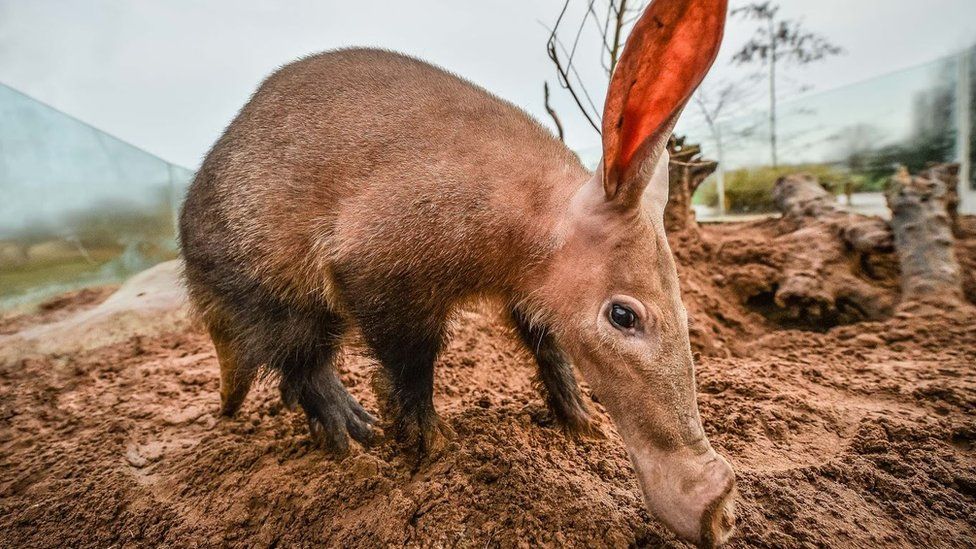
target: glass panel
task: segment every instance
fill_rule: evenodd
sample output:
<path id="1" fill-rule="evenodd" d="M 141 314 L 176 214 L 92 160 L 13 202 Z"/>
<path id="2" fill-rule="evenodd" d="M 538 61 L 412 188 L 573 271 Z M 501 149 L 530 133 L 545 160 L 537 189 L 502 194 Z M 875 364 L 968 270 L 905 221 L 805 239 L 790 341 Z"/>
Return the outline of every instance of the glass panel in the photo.
<path id="1" fill-rule="evenodd" d="M 768 211 L 771 207 L 770 192 L 775 179 L 782 173 L 801 170 L 812 171 L 837 192 L 879 192 L 888 176 L 901 164 L 914 172 L 931 162 L 953 161 L 956 156 L 956 97 L 961 55 L 955 55 L 923 65 L 840 88 L 781 102 L 777 110 L 778 169 L 772 168 L 769 122 L 768 99 L 761 95 L 756 110 L 727 117 L 718 122 L 716 132 L 703 123 L 691 106 L 678 124 L 677 133 L 688 136 L 690 141 L 702 143 L 705 156 L 721 161 L 724 167 L 728 208 L 733 213 Z M 704 206 L 699 216 L 714 214 L 717 197 L 714 176 L 700 188 L 695 202 Z M 717 158 L 717 137 L 722 139 L 723 158 Z"/>
<path id="2" fill-rule="evenodd" d="M 116 282 L 151 265 L 176 256 L 175 223 L 179 202 L 193 173 L 105 133 L 6 86 L 0 85 L 0 309 L 33 301 L 64 290 L 91 284 Z"/>
<path id="3" fill-rule="evenodd" d="M 969 191 L 963 198 L 969 201 L 967 213 L 976 214 L 976 171 L 976 128 L 976 45 L 968 50 L 968 71 L 964 71 L 968 74 L 968 86 L 965 87 L 969 95 L 969 117 L 968 119 L 970 128 L 969 135 L 969 158 L 970 160 L 968 165 Z"/>

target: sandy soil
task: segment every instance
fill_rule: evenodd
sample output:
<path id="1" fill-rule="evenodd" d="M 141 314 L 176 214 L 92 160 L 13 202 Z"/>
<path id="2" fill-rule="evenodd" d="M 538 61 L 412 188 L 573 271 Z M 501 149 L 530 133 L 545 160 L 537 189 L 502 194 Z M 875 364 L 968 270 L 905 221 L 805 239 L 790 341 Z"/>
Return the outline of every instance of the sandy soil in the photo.
<path id="1" fill-rule="evenodd" d="M 608 419 L 602 416 L 606 440 L 570 440 L 548 421 L 542 401 L 532 387 L 530 357 L 517 346 L 509 329 L 485 312 L 465 312 L 437 368 L 436 405 L 459 436 L 439 459 L 413 475 L 410 462 L 391 441 L 335 461 L 310 444 L 301 412 L 284 411 L 270 382 L 257 387 L 235 420 L 217 420 L 218 370 L 210 340 L 191 329 L 129 340 L 70 355 L 33 355 L 0 363 L 0 547 L 152 545 L 187 546 L 398 546 L 527 547 L 536 545 L 637 547 L 682 545 L 644 511 L 632 469 Z M 823 332 L 784 329 L 760 313 L 727 277 L 731 271 L 765 263 L 776 222 L 706 228 L 702 238 L 676 241 L 686 299 L 693 319 L 693 344 L 700 355 L 698 371 L 701 411 L 710 440 L 737 468 L 741 495 L 739 530 L 732 547 L 976 547 L 976 317 L 972 308 L 921 315 L 902 312 L 885 321 L 839 326 Z M 352 350 L 342 365 L 343 380 L 368 408 L 375 410 L 368 360 Z M 2 332 L 61 317 L 57 310 L 92 306 L 104 294 L 83 293 L 51 305 L 37 315 L 0 322 Z M 976 260 L 976 230 L 956 248 L 969 270 Z M 730 242 L 737 252 L 721 259 Z M 896 292 L 891 280 L 878 283 Z"/>

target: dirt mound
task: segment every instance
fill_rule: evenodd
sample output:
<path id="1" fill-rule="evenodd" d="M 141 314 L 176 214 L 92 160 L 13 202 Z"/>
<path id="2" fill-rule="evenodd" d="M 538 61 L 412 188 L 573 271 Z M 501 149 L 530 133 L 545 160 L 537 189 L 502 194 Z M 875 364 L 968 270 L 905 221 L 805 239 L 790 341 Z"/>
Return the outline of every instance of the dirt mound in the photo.
<path id="1" fill-rule="evenodd" d="M 101 287 L 85 288 L 56 296 L 37 305 L 36 310 L 29 313 L 12 314 L 7 316 L 0 317 L 0 335 L 6 335 L 13 334 L 30 326 L 41 324 L 48 324 L 66 319 L 72 314 L 92 307 L 102 302 L 119 288 L 115 286 L 103 286 Z"/>
<path id="2" fill-rule="evenodd" d="M 185 291 L 180 282 L 180 263 L 176 260 L 159 264 L 136 275 L 101 301 L 89 293 L 82 292 L 46 302 L 40 306 L 39 317 L 44 323 L 24 326 L 17 332 L 0 336 L 0 362 L 8 362 L 22 356 L 34 354 L 67 355 L 125 340 L 138 335 L 151 335 L 184 327 L 188 324 Z M 6 323 L 24 324 L 23 316 L 0 321 L 0 326 Z M 77 311 L 71 315 L 58 312 L 66 309 Z"/>
<path id="3" fill-rule="evenodd" d="M 464 312 L 436 373 L 436 406 L 459 435 L 444 455 L 414 474 L 409 460 L 389 441 L 334 461 L 310 445 L 302 413 L 284 410 L 271 383 L 255 388 L 236 420 L 217 420 L 218 370 L 211 343 L 204 335 L 185 328 L 156 337 L 141 337 L 69 354 L 34 354 L 0 363 L 0 547 L 83 545 L 379 546 L 664 546 L 681 544 L 644 511 L 632 469 L 609 420 L 600 413 L 606 440 L 571 440 L 552 425 L 531 382 L 532 362 L 508 330 L 487 312 Z M 976 323 L 972 309 L 920 317 L 904 313 L 885 321 L 838 326 L 824 333 L 781 329 L 728 282 L 729 263 L 714 259 L 733 241 L 741 268 L 743 254 L 765 257 L 773 221 L 705 229 L 701 241 L 675 242 L 696 349 L 704 355 L 698 367 L 701 412 L 710 440 L 737 468 L 741 495 L 739 529 L 732 546 L 793 547 L 828 546 L 973 546 L 976 538 Z M 377 407 L 368 383 L 373 365 L 354 350 L 346 354 L 341 375 L 354 394 L 372 411 Z"/>

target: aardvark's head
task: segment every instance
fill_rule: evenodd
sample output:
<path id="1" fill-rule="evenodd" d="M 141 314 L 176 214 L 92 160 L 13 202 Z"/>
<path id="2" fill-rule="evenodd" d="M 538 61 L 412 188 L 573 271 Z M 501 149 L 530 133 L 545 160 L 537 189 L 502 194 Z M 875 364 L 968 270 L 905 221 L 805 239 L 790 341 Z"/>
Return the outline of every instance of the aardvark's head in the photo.
<path id="1" fill-rule="evenodd" d="M 593 177 L 578 189 L 552 238 L 559 243 L 538 296 L 546 302 L 555 333 L 615 422 L 629 452 L 649 510 L 682 538 L 704 546 L 721 545 L 733 529 L 734 474 L 728 462 L 713 450 L 705 436 L 697 408 L 694 366 L 689 344 L 687 315 L 681 300 L 677 272 L 663 227 L 663 211 L 668 199 L 668 156 L 664 148 L 679 114 L 713 62 L 721 42 L 728 0 L 654 0 L 635 26 L 611 81 L 603 117 L 603 160 Z"/>

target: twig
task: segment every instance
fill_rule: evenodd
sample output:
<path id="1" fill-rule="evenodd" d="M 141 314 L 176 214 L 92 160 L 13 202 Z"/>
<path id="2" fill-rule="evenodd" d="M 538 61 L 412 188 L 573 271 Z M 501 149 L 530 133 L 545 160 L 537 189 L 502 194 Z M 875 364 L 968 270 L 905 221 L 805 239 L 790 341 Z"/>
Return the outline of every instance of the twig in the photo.
<path id="1" fill-rule="evenodd" d="M 610 53 L 610 68 L 609 73 L 612 75 L 617 63 L 618 59 L 622 36 L 622 32 L 624 23 L 624 18 L 626 14 L 626 0 L 620 0 L 620 7 L 617 11 L 614 34 L 611 52 Z"/>
<path id="2" fill-rule="evenodd" d="M 555 110 L 550 106 L 550 96 L 548 82 L 544 82 L 544 99 L 545 109 L 553 120 L 557 128 L 558 136 L 561 141 L 565 142 L 563 126 Z"/>
<path id="3" fill-rule="evenodd" d="M 551 33 L 547 43 L 547 52 L 557 69 L 560 85 L 569 91 L 581 112 L 594 130 L 598 133 L 600 133 L 599 125 L 595 122 L 585 107 L 576 90 L 571 83 L 569 71 L 563 66 L 562 62 L 559 58 L 557 50 L 557 44 L 565 50 L 565 48 L 558 39 L 557 35 L 557 31 L 567 9 L 570 1 L 566 0 L 554 27 L 551 29 Z M 580 85 L 592 108 L 592 102 L 586 92 L 585 86 Z M 575 70 L 570 62 L 568 66 L 575 74 Z M 582 82 L 577 73 L 577 80 Z"/>

